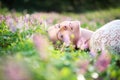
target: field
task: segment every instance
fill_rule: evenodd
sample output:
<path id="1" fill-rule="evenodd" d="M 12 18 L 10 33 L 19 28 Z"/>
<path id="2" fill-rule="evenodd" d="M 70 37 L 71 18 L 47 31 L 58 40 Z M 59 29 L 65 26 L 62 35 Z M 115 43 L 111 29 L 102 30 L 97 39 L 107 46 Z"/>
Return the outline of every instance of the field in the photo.
<path id="1" fill-rule="evenodd" d="M 72 45 L 68 48 L 65 48 L 61 51 L 63 45 L 58 42 L 58 45 L 54 46 L 49 39 L 46 31 L 48 27 L 49 27 L 54 24 L 58 23 L 65 20 L 80 20 L 81 22 L 81 27 L 89 29 L 94 31 L 101 27 L 103 25 L 112 20 L 116 19 L 120 19 L 120 8 L 109 8 L 111 9 L 97 11 L 82 13 L 61 13 L 49 12 L 51 13 L 39 12 L 29 14 L 25 11 L 23 12 L 9 11 L 6 9 L 0 9 L 0 80 L 120 80 L 120 60 L 119 55 L 109 53 L 111 57 L 107 58 L 106 58 L 102 56 L 97 56 L 99 57 L 95 58 L 91 55 L 90 55 L 89 51 L 75 50 Z M 105 63 L 102 62 L 105 61 Z"/>

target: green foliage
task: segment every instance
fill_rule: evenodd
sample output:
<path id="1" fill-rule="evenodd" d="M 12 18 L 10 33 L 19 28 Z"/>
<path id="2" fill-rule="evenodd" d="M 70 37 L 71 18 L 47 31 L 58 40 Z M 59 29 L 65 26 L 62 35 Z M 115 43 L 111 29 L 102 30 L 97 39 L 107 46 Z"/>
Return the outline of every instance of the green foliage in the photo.
<path id="1" fill-rule="evenodd" d="M 28 52 L 32 54 L 33 51 L 34 53 L 34 50 L 32 50 L 33 46 L 33 44 L 29 38 L 34 34 L 32 33 L 40 33 L 41 31 L 41 34 L 45 35 L 46 34 L 45 31 L 43 31 L 39 25 L 35 27 L 37 28 L 34 29 L 30 28 L 27 30 L 22 29 L 24 30 L 21 32 L 20 29 L 18 29 L 14 32 L 13 32 L 8 28 L 11 28 L 7 26 L 9 25 L 5 25 L 7 24 L 3 21 L 2 23 L 1 21 L 0 28 L 0 51 L 1 51 L 0 55 L 8 53 L 11 53 L 9 54 L 21 51 L 21 48 L 23 53 L 24 51 L 24 55 L 27 55 L 27 51 Z M 30 44 L 32 45 L 29 45 Z"/>
<path id="2" fill-rule="evenodd" d="M 4 73 L 8 71 L 7 70 L 7 69 L 11 69 L 11 66 L 16 64 L 15 68 L 17 68 L 19 75 L 19 67 L 17 67 L 18 63 L 21 67 L 20 63 L 24 63 L 22 65 L 25 69 L 26 70 L 28 70 L 28 77 L 31 78 L 26 80 L 80 80 L 78 79 L 77 79 L 79 74 L 79 69 L 84 69 L 84 67 L 88 66 L 86 72 L 84 75 L 85 79 L 87 80 L 91 80 L 95 79 L 92 76 L 93 72 L 98 74 L 98 78 L 94 80 L 119 80 L 120 78 L 120 65 L 119 67 L 120 63 L 119 55 L 115 54 L 117 55 L 112 54 L 111 61 L 111 62 L 108 67 L 104 72 L 99 72 L 94 66 L 96 59 L 89 54 L 89 52 L 80 50 L 75 50 L 72 45 L 68 48 L 64 48 L 61 52 L 61 49 L 62 45 L 60 46 L 56 49 L 54 49 L 52 44 L 49 44 L 48 49 L 48 51 L 43 53 L 44 55 L 45 53 L 48 57 L 48 58 L 44 60 L 42 57 L 41 53 L 37 47 L 36 47 L 33 39 L 32 36 L 37 33 L 37 34 L 41 34 L 43 36 L 47 37 L 47 34 L 44 28 L 45 25 L 44 24 L 40 25 L 36 20 L 35 24 L 30 24 L 28 29 L 26 31 L 25 29 L 26 25 L 25 27 L 24 25 L 22 29 L 18 29 L 14 32 L 11 31 L 9 25 L 7 25 L 5 21 L 2 21 L 0 24 L 0 69 L 0 80 L 3 80 L 2 76 L 3 77 L 9 77 L 9 72 L 3 76 Z M 112 15 L 113 17 L 108 20 L 115 19 L 116 16 L 119 16 L 118 11 L 119 13 L 119 9 L 114 10 L 112 9 L 110 13 L 110 15 L 108 15 L 109 11 L 100 11 L 100 13 L 98 12 L 85 13 L 84 16 L 88 21 L 82 21 L 86 23 L 82 23 L 81 27 L 86 28 L 93 30 L 95 30 L 103 25 L 104 22 L 106 18 L 110 17 Z M 74 14 L 67 14 L 73 18 L 75 18 L 79 16 L 79 14 Z M 53 21 L 53 25 L 54 24 L 60 21 L 56 19 L 54 20 Z M 98 18 L 101 18 L 100 21 L 103 20 L 103 23 L 98 21 L 97 21 L 96 17 Z M 6 65 L 5 65 L 7 62 L 11 64 L 10 66 L 6 67 Z M 44 44 L 39 44 L 44 50 Z M 10 63 L 11 59 L 16 62 L 14 63 Z M 93 18 L 93 24 L 88 23 L 90 20 L 90 23 Z M 104 13 L 104 12 L 108 14 L 105 15 L 100 15 Z M 20 69 L 20 71 L 21 71 L 25 72 L 24 69 Z M 90 16 L 92 15 L 96 15 L 97 16 L 95 17 Z M 13 70 L 9 70 L 14 72 L 15 70 L 14 68 Z M 116 14 L 114 14 L 114 11 L 116 11 Z M 87 66 L 87 60 L 89 63 Z M 58 44 L 61 44 L 59 41 Z M 82 18 L 83 20 L 85 19 L 83 18 Z"/>
<path id="3" fill-rule="evenodd" d="M 12 44 L 13 43 L 17 43 L 15 42 L 19 41 L 18 34 L 19 34 L 16 30 L 16 33 L 12 33 L 8 28 L 8 26 L 4 23 L 6 22 L 2 22 L 0 25 L 0 34 L 1 32 L 0 37 L 0 43 L 1 47 L 0 45 L 0 50 L 6 48 Z"/>

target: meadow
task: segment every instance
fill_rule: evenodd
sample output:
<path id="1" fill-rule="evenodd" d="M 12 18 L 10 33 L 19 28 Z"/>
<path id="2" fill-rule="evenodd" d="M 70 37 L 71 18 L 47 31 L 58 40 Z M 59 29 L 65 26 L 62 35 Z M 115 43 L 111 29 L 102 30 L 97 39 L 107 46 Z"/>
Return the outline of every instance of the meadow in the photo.
<path id="1" fill-rule="evenodd" d="M 58 41 L 57 45 L 54 46 L 49 39 L 46 31 L 48 27 L 65 20 L 79 20 L 81 23 L 81 27 L 89 29 L 94 31 L 101 27 L 103 25 L 112 20 L 116 19 L 120 19 L 120 8 L 112 8 L 103 10 L 95 11 L 90 11 L 83 13 L 71 13 L 63 12 L 65 13 L 48 12 L 50 13 L 42 12 L 37 12 L 30 14 L 25 11 L 23 12 L 10 11 L 4 8 L 5 9 L 0 9 L 0 80 L 120 80 L 120 55 L 109 53 L 111 56 L 109 61 L 104 63 L 102 62 L 107 58 L 99 56 L 95 58 L 91 55 L 90 55 L 89 51 L 77 50 L 74 49 L 72 45 L 68 48 L 65 48 L 61 51 L 63 45 Z M 101 68 L 105 67 L 108 62 L 109 64 L 107 68 L 102 70 Z"/>

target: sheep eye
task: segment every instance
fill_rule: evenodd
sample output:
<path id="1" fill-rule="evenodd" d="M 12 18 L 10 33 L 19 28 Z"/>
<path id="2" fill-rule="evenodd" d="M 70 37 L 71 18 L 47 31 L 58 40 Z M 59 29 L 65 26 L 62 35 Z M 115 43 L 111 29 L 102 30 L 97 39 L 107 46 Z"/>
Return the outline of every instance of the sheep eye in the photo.
<path id="1" fill-rule="evenodd" d="M 73 30 L 72 26 L 71 29 L 72 30 Z"/>
<path id="2" fill-rule="evenodd" d="M 63 38 L 63 35 L 59 36 L 62 38 Z"/>
<path id="3" fill-rule="evenodd" d="M 68 28 L 66 26 L 63 27 Z"/>
<path id="4" fill-rule="evenodd" d="M 60 24 L 59 23 L 58 28 L 60 28 Z"/>
<path id="5" fill-rule="evenodd" d="M 67 30 L 67 26 L 64 26 L 64 30 Z"/>
<path id="6" fill-rule="evenodd" d="M 71 22 L 69 25 L 71 28 L 72 31 L 73 29 L 72 25 L 71 27 Z"/>

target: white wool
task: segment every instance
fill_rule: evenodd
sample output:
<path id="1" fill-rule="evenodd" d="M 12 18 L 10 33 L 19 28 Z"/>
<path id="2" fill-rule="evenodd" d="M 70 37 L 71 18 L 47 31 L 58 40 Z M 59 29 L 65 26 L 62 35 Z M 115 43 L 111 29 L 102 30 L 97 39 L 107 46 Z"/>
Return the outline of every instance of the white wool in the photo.
<path id="1" fill-rule="evenodd" d="M 107 49 L 116 53 L 120 53 L 120 20 L 116 20 L 112 21 L 106 24 L 99 29 L 94 32 L 91 38 L 90 43 L 90 49 L 96 52 L 99 50 Z"/>

